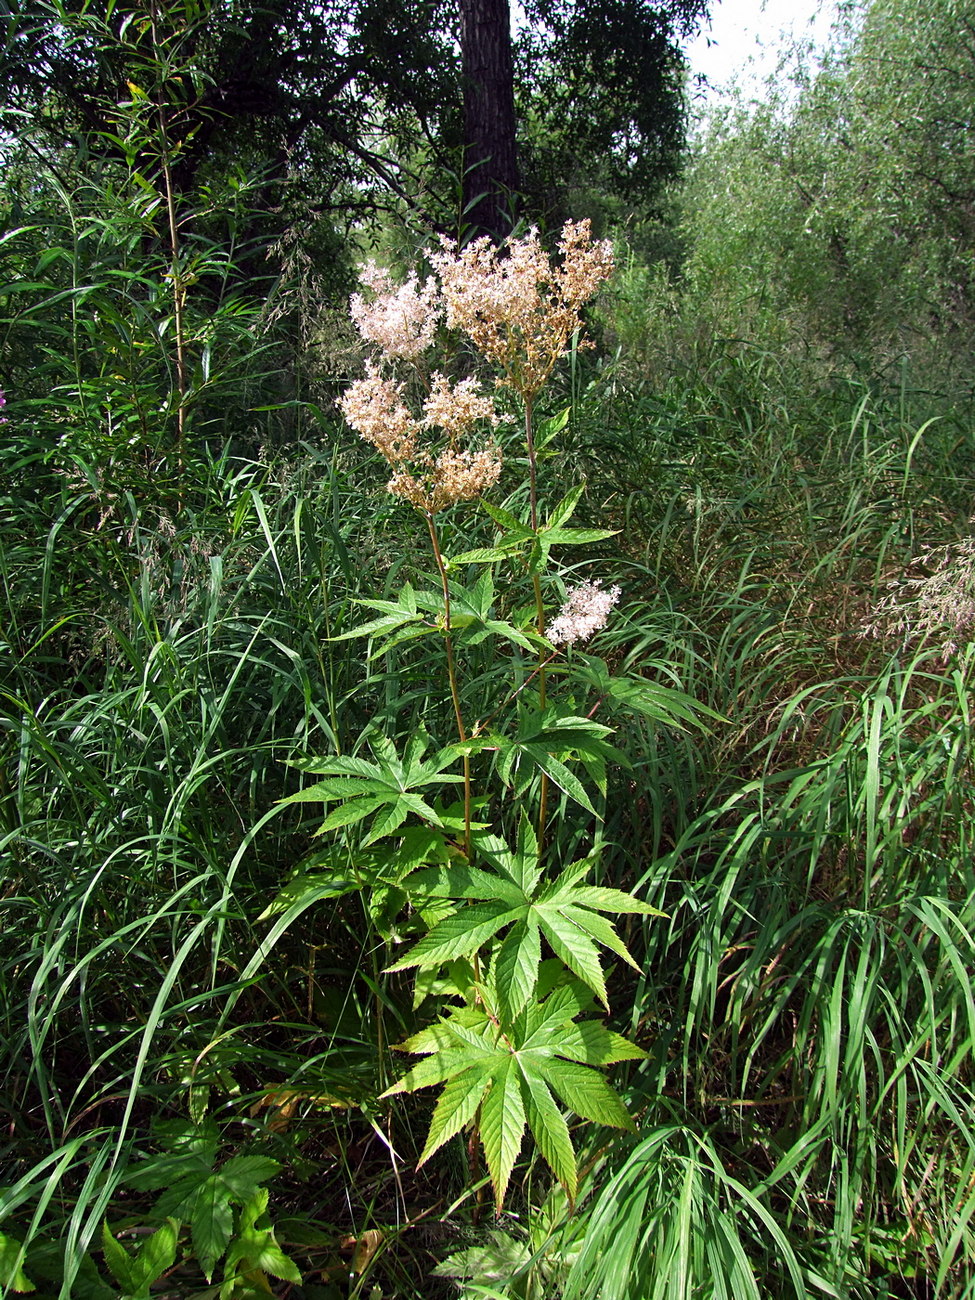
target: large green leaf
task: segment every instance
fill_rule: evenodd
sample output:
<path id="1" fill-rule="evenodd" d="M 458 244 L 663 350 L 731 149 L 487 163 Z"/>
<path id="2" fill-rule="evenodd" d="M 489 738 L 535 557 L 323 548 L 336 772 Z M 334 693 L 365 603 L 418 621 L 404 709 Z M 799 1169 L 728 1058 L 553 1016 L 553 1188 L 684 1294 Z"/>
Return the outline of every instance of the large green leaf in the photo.
<path id="1" fill-rule="evenodd" d="M 530 1000 L 515 1017 L 508 1016 L 498 986 L 499 976 L 488 973 L 479 989 L 480 1005 L 460 1007 L 401 1046 L 406 1050 L 428 1054 L 387 1091 L 388 1095 L 444 1083 L 421 1159 L 426 1162 L 442 1145 L 471 1122 L 476 1121 L 499 1208 L 502 1203 L 528 1126 L 542 1155 L 571 1198 L 577 1189 L 576 1163 L 567 1124 L 553 1093 L 584 1118 L 627 1129 L 633 1125 L 617 1094 L 600 1074 L 581 1060 L 606 1063 L 645 1056 L 640 1049 L 595 1022 L 574 1023 L 592 999 L 579 985 L 561 986 L 540 1001 Z"/>
<path id="2" fill-rule="evenodd" d="M 522 1074 L 516 1063 L 516 1054 L 512 1053 L 498 1063 L 492 1074 L 490 1087 L 481 1104 L 480 1135 L 498 1205 L 503 1203 L 510 1176 L 522 1144 L 526 1122 L 526 1111 L 522 1091 Z"/>
<path id="3" fill-rule="evenodd" d="M 284 799 L 281 803 L 316 802 L 339 804 L 324 818 L 319 834 L 374 818 L 363 842 L 364 846 L 395 834 L 411 814 L 434 827 L 441 827 L 440 814 L 418 791 L 438 790 L 445 786 L 463 782 L 463 776 L 446 770 L 459 761 L 458 751 L 452 747 L 441 750 L 428 760 L 422 759 L 430 740 L 425 731 L 419 730 L 408 740 L 402 759 L 388 738 L 376 733 L 371 739 L 374 761 L 355 756 L 337 756 L 331 759 L 296 760 L 295 766 L 321 774 L 324 778 Z"/>
<path id="4" fill-rule="evenodd" d="M 24 1272 L 22 1266 L 24 1254 L 23 1244 L 0 1232 L 0 1285 L 18 1293 L 27 1293 L 33 1291 L 37 1288 Z"/>
<path id="5" fill-rule="evenodd" d="M 513 1017 L 530 998 L 541 960 L 540 936 L 545 938 L 552 952 L 606 1004 L 607 992 L 599 955 L 600 946 L 636 967 L 636 963 L 603 911 L 656 915 L 661 913 L 622 890 L 590 886 L 580 882 L 592 864 L 587 858 L 570 864 L 552 881 L 540 876 L 537 839 L 526 817 L 521 820 L 517 847 L 511 848 L 494 835 L 473 835 L 474 850 L 484 861 L 487 868 L 473 867 L 465 860 L 423 869 L 405 877 L 402 888 L 416 900 L 452 899 L 465 904 L 435 925 L 391 970 L 434 968 L 451 960 L 470 957 L 495 938 L 502 938 L 495 966 L 505 1013 Z"/>

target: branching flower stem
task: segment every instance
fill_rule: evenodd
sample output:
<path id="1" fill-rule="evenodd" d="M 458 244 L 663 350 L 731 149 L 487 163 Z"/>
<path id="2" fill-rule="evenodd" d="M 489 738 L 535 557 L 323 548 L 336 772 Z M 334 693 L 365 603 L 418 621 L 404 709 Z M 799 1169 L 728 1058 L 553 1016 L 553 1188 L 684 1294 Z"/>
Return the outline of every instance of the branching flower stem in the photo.
<path id="1" fill-rule="evenodd" d="M 464 722 L 459 692 L 451 628 L 451 604 L 448 577 L 439 542 L 434 513 L 424 512 L 435 560 L 440 576 L 444 602 L 444 635 L 449 681 L 459 740 L 463 744 L 468 738 Z M 464 852 L 469 860 L 471 849 L 471 779 L 470 756 L 466 752 L 463 756 L 464 799 Z"/>

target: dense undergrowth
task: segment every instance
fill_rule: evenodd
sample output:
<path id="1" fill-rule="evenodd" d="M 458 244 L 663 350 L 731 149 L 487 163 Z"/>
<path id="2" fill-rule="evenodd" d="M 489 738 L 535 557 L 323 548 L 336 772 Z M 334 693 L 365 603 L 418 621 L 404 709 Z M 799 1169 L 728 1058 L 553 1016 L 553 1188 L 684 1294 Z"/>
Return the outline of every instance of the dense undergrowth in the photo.
<path id="1" fill-rule="evenodd" d="M 607 365 L 578 385 L 564 443 L 542 471 L 585 470 L 589 517 L 620 529 L 599 560 L 624 587 L 620 619 L 603 636 L 603 653 L 616 667 L 686 692 L 718 715 L 705 733 L 633 718 L 614 735 L 632 765 L 610 778 L 601 875 L 666 912 L 627 926 L 642 973 L 614 970 L 609 984 L 616 1023 L 649 1054 L 614 1073 L 639 1126 L 632 1139 L 585 1131 L 584 1186 L 576 1210 L 525 1152 L 502 1220 L 480 1214 L 461 1150 L 415 1172 L 430 1107 L 421 1098 L 378 1099 L 398 1070 L 389 1049 L 419 1027 L 406 978 L 386 975 L 379 902 L 355 893 L 267 905 L 322 856 L 304 805 L 276 802 L 297 788 L 296 754 L 347 751 L 377 717 L 402 738 L 446 708 L 424 650 L 405 647 L 377 662 L 347 639 L 356 598 L 382 596 L 416 569 L 403 524 L 363 452 L 332 420 L 280 452 L 197 454 L 169 505 L 128 490 L 104 499 L 95 473 L 67 475 L 51 454 L 37 406 L 7 406 L 3 511 L 4 644 L 2 829 L 4 862 L 4 1268 L 13 1290 L 112 1296 L 127 1266 L 133 1295 L 161 1260 L 154 1294 L 205 1294 L 201 1266 L 243 1241 L 226 1294 L 248 1294 L 259 1275 L 300 1296 L 448 1294 L 466 1268 L 470 1296 L 968 1295 L 972 1257 L 973 1108 L 971 658 L 964 631 L 914 641 L 875 612 L 923 549 L 963 536 L 971 500 L 973 451 L 968 413 L 944 411 L 923 427 L 904 419 L 901 399 L 847 387 L 805 395 L 778 391 L 761 355 L 739 347 L 693 386 L 641 387 Z M 267 1186 L 277 1244 L 242 1220 Z"/>
<path id="2" fill-rule="evenodd" d="M 633 893 L 663 916 L 620 911 L 619 934 L 638 964 L 606 963 L 613 1041 L 636 1044 L 610 1075 L 636 1125 L 631 1134 L 572 1117 L 579 1195 L 565 1153 L 520 1146 L 500 1215 L 469 1126 L 418 1167 L 435 1108 L 427 1093 L 389 1092 L 405 1070 L 402 1046 L 452 1000 L 448 983 L 394 969 L 422 924 L 349 824 L 321 838 L 321 803 L 296 801 L 310 756 L 369 758 L 379 731 L 402 750 L 419 736 L 450 737 L 454 716 L 439 634 L 380 648 L 348 635 L 366 616 L 357 601 L 396 601 L 405 584 L 436 586 L 424 519 L 388 495 L 374 455 L 342 423 L 335 401 L 362 362 L 339 317 L 345 267 L 330 265 L 325 325 L 309 319 L 308 286 L 245 277 L 261 249 L 236 247 L 228 232 L 246 228 L 247 186 L 236 177 L 167 246 L 139 196 L 146 177 L 109 170 L 85 188 L 11 180 L 31 215 L 5 231 L 1 330 L 7 403 L 0 426 L 0 1018 L 0 1290 L 41 1296 L 408 1297 L 641 1300 L 814 1296 L 909 1300 L 973 1295 L 975 1188 L 972 558 L 975 427 L 962 354 L 925 368 L 803 336 L 811 315 L 786 319 L 776 305 L 735 331 L 708 289 L 625 263 L 590 322 L 600 346 L 571 350 L 537 414 L 552 417 L 537 464 L 539 499 L 551 505 L 584 480 L 577 516 L 593 533 L 585 546 L 557 547 L 552 592 L 591 573 L 623 589 L 611 623 L 588 650 L 550 672 L 579 715 L 603 718 L 613 689 L 612 761 L 594 808 L 552 796 L 551 857 L 593 860 L 596 887 Z M 469 635 L 465 704 L 483 718 L 513 656 Z M 497 547 L 496 518 L 474 504 L 440 515 L 444 554 Z M 488 503 L 526 511 L 525 453 L 514 447 Z M 529 782 L 489 800 L 488 811 L 510 832 Z M 133 150 L 159 162 L 151 125 L 132 109 Z M 398 871 L 409 854 L 393 834 L 385 848 Z M 514 623 L 534 617 L 501 592 Z"/>

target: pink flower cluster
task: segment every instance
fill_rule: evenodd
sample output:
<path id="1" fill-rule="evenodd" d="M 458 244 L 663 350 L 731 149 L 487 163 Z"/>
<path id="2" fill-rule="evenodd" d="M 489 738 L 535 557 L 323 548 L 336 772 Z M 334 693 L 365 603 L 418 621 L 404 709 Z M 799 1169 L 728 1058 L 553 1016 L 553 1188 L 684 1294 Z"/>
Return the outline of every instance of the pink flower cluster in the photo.
<path id="1" fill-rule="evenodd" d="M 441 280 L 448 327 L 462 329 L 482 354 L 500 367 L 505 382 L 530 401 L 546 383 L 557 361 L 565 353 L 571 336 L 583 326 L 578 310 L 613 271 L 613 251 L 610 241 L 592 241 L 589 221 L 565 223 L 560 241 L 561 265 L 554 266 L 542 248 L 536 228 L 500 251 L 486 238 L 476 240 L 461 251 L 444 240 L 440 252 L 428 255 Z"/>
<path id="2" fill-rule="evenodd" d="M 427 253 L 436 274 L 421 284 L 414 273 L 399 287 L 386 271 L 369 262 L 360 276 L 371 297 L 355 294 L 350 301 L 350 314 L 364 340 L 378 348 L 381 364 L 413 361 L 427 390 L 419 417 L 407 405 L 405 385 L 385 375 L 376 363 L 368 363 L 365 378 L 352 383 L 340 402 L 345 419 L 388 460 L 394 471 L 388 489 L 428 513 L 476 496 L 499 479 L 501 455 L 493 440 L 463 447 L 460 442 L 477 439 L 479 426 L 497 424 L 493 398 L 481 391 L 473 378 L 452 382 L 439 371 L 425 377 L 418 359 L 433 344 L 440 319 L 467 334 L 476 348 L 502 371 L 499 382 L 510 385 L 530 405 L 582 324 L 578 310 L 612 272 L 613 254 L 609 241 L 592 241 L 589 221 L 565 224 L 559 246 L 561 262 L 553 266 L 534 229 L 500 251 L 483 238 L 462 249 L 444 240 L 439 252 Z"/>
<path id="3" fill-rule="evenodd" d="M 354 294 L 350 300 L 350 316 L 364 339 L 378 346 L 387 358 L 415 359 L 432 344 L 442 310 L 437 282 L 430 276 L 421 288 L 415 273 L 401 286 L 395 286 L 389 274 L 370 261 L 360 275 L 361 282 L 372 291 L 374 300 L 367 302 L 361 294 Z"/>
<path id="4" fill-rule="evenodd" d="M 611 611 L 620 597 L 621 589 L 617 584 L 607 590 L 603 590 L 599 581 L 587 580 L 571 591 L 559 614 L 547 630 L 548 640 L 554 645 L 570 645 L 589 639 L 606 625 Z"/>

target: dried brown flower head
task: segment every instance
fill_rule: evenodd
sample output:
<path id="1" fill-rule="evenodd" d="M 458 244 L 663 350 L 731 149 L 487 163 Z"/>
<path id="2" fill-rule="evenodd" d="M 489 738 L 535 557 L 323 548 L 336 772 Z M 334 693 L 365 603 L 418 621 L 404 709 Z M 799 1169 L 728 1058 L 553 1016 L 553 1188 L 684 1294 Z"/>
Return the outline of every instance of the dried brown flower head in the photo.
<path id="1" fill-rule="evenodd" d="M 368 363 L 366 377 L 351 384 L 339 402 L 348 423 L 387 459 L 394 471 L 388 485 L 389 491 L 431 515 L 453 504 L 473 499 L 497 482 L 501 467 L 501 453 L 493 442 L 478 450 L 460 448 L 460 439 L 474 436 L 479 423 L 497 424 L 493 397 L 480 392 L 476 381 L 468 378 L 454 385 L 443 375 L 435 372 L 421 419 L 414 418 L 406 404 L 403 384 L 383 376 L 376 365 Z M 447 445 L 437 452 L 436 445 L 444 440 L 435 431 L 446 436 Z"/>
<path id="2" fill-rule="evenodd" d="M 559 358 L 565 353 L 571 336 L 583 326 L 578 310 L 613 270 L 613 251 L 609 241 L 592 241 L 589 221 L 565 224 L 560 242 L 561 265 L 553 266 L 534 228 L 524 238 L 511 241 L 505 250 L 497 250 L 487 238 L 477 239 L 461 251 L 444 240 L 440 251 L 428 255 L 441 280 L 448 327 L 463 330 L 483 355 L 500 367 L 503 379 L 529 403 L 545 384 Z"/>

